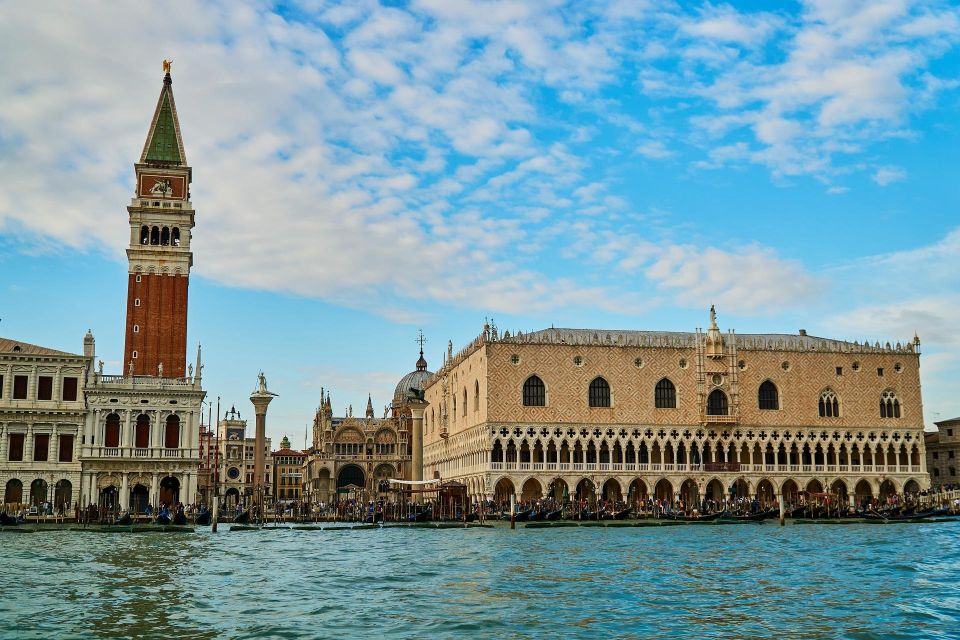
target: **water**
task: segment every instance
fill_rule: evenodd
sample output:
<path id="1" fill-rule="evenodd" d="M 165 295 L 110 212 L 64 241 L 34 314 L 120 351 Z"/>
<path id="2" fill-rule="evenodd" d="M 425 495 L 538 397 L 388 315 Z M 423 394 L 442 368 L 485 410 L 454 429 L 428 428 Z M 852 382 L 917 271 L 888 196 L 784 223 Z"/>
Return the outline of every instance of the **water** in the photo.
<path id="1" fill-rule="evenodd" d="M 0 582 L 0 636 L 13 638 L 166 637 L 207 638 L 441 638 L 464 637 L 531 638 L 573 637 L 674 638 L 959 638 L 960 609 L 960 522 L 917 524 L 822 526 L 735 525 L 650 528 L 482 529 L 460 530 L 390 529 L 345 532 L 288 530 L 179 534 L 100 534 L 76 532 L 0 534 L 0 555 L 6 579 Z"/>

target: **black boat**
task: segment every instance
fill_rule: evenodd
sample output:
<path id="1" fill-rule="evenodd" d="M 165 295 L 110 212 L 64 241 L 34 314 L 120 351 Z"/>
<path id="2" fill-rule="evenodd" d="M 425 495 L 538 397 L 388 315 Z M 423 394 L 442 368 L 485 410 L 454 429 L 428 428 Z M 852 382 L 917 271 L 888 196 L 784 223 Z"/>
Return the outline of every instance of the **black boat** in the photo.
<path id="1" fill-rule="evenodd" d="M 513 519 L 517 522 L 527 521 L 533 513 L 533 509 L 527 509 L 527 510 L 516 512 Z"/>
<path id="2" fill-rule="evenodd" d="M 172 524 L 177 525 L 187 525 L 187 520 L 185 515 L 182 511 L 178 511 L 173 517 Z"/>
<path id="3" fill-rule="evenodd" d="M 132 525 L 132 518 L 129 513 L 125 513 L 116 519 L 115 524 L 120 525 Z"/>
<path id="4" fill-rule="evenodd" d="M 195 520 L 195 525 L 205 526 L 210 525 L 212 516 L 211 512 L 207 510 L 202 510 L 196 515 Z"/>
<path id="5" fill-rule="evenodd" d="M 560 520 L 562 515 L 562 509 L 557 509 L 549 512 L 545 515 L 544 519 L 548 521 L 553 521 Z"/>
<path id="6" fill-rule="evenodd" d="M 755 513 L 735 515 L 737 514 L 726 514 L 722 517 L 726 520 L 758 522 L 768 518 L 773 517 L 769 511 L 761 511 Z"/>
<path id="7" fill-rule="evenodd" d="M 251 510 L 247 509 L 236 515 L 233 519 L 233 524 L 248 524 L 250 521 L 250 511 Z"/>
<path id="8" fill-rule="evenodd" d="M 414 513 L 409 515 L 409 520 L 412 522 L 427 522 L 432 520 L 432 509 L 427 509 L 420 512 Z"/>
<path id="9" fill-rule="evenodd" d="M 165 525 L 169 525 L 171 521 L 170 516 L 163 514 L 158 514 L 156 517 L 156 524 Z"/>
<path id="10" fill-rule="evenodd" d="M 673 519 L 677 521 L 690 522 L 708 522 L 717 520 L 723 516 L 725 512 L 721 511 L 708 514 L 694 515 L 674 515 Z"/>
<path id="11" fill-rule="evenodd" d="M 0 512 L 0 526 L 15 526 L 19 524 L 19 522 L 15 516 L 10 515 L 5 512 Z"/>
<path id="12" fill-rule="evenodd" d="M 472 512 L 465 515 L 464 521 L 469 523 L 470 522 L 474 522 L 478 520 L 479 518 L 479 514 L 475 512 Z"/>

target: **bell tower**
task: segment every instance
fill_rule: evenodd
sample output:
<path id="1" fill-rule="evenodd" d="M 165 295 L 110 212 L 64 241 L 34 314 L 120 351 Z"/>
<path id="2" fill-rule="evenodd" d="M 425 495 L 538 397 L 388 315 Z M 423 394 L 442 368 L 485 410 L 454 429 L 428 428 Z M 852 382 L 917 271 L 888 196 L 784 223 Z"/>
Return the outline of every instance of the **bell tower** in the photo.
<path id="1" fill-rule="evenodd" d="M 139 161 L 135 164 L 136 192 L 129 206 L 130 241 L 128 249 L 128 292 L 124 357 L 124 372 L 132 370 L 133 374 L 181 378 L 185 377 L 188 286 L 190 269 L 192 265 L 191 236 L 195 214 L 190 201 L 191 168 L 186 160 L 173 93 L 169 61 L 164 61 L 164 74 L 162 88 Z"/>

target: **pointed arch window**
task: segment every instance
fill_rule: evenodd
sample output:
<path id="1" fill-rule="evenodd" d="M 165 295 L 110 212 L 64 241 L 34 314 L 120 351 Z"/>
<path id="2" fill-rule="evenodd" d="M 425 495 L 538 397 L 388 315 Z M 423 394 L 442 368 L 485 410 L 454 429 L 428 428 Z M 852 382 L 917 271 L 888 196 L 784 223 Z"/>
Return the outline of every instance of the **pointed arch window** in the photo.
<path id="1" fill-rule="evenodd" d="M 140 232 L 140 244 L 145 245 L 149 245 L 150 232 L 150 228 L 146 225 L 142 225 Z"/>
<path id="2" fill-rule="evenodd" d="M 181 238 L 180 233 L 180 229 L 177 227 L 173 227 L 171 234 L 171 245 L 179 247 Z"/>
<path id="3" fill-rule="evenodd" d="M 599 376 L 590 383 L 588 391 L 588 399 L 590 407 L 611 407 L 611 393 L 609 383 L 602 377 Z"/>
<path id="4" fill-rule="evenodd" d="M 474 401 L 474 411 L 478 411 L 480 402 L 480 393 L 479 382 L 475 380 Z"/>
<path id="5" fill-rule="evenodd" d="M 663 378 L 655 385 L 655 408 L 676 408 L 677 404 L 676 393 L 676 387 L 669 379 Z"/>
<path id="6" fill-rule="evenodd" d="M 901 418 L 900 404 L 895 392 L 888 390 L 882 393 L 880 401 L 880 418 Z"/>
<path id="7" fill-rule="evenodd" d="M 837 395 L 833 391 L 828 389 L 822 392 L 820 396 L 818 408 L 820 417 L 839 417 L 839 403 Z"/>
<path id="8" fill-rule="evenodd" d="M 467 398 L 467 390 L 465 386 L 462 391 L 462 408 L 463 414 L 466 418 L 468 405 Z"/>
<path id="9" fill-rule="evenodd" d="M 545 406 L 545 386 L 542 380 L 537 375 L 532 375 L 524 382 L 522 396 L 523 406 L 540 407 Z"/>
<path id="10" fill-rule="evenodd" d="M 760 410 L 779 410 L 779 404 L 778 389 L 772 381 L 768 380 L 762 383 L 758 390 L 758 406 Z"/>
<path id="11" fill-rule="evenodd" d="M 160 231 L 159 227 L 155 226 L 151 229 L 150 244 L 153 245 L 160 245 Z"/>
<path id="12" fill-rule="evenodd" d="M 729 414 L 728 400 L 726 394 L 719 389 L 714 389 L 709 395 L 707 399 L 707 415 L 716 416 L 724 416 Z"/>

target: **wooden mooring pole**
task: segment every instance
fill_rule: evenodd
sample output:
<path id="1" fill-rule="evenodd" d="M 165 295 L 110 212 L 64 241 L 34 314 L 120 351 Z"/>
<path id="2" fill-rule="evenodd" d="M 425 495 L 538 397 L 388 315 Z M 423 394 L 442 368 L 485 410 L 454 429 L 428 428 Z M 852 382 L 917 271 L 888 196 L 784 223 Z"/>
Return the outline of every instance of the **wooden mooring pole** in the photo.
<path id="1" fill-rule="evenodd" d="M 785 526 L 785 511 L 784 498 L 782 494 L 778 495 L 779 509 L 779 518 L 780 526 Z"/>
<path id="2" fill-rule="evenodd" d="M 516 498 L 515 494 L 511 493 L 510 498 L 510 528 L 515 530 L 515 520 L 516 502 Z"/>

